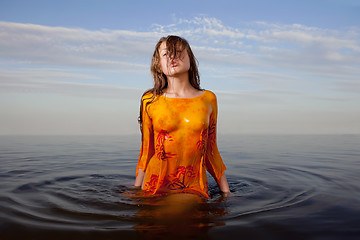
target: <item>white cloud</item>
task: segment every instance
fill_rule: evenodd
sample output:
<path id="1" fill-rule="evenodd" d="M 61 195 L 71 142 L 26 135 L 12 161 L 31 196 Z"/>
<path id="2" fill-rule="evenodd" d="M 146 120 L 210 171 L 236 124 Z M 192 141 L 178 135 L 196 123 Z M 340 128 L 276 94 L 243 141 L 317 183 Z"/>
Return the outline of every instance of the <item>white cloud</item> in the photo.
<path id="1" fill-rule="evenodd" d="M 55 93 L 65 95 L 78 96 L 92 98 L 105 98 L 128 99 L 136 99 L 140 97 L 142 90 L 137 88 L 124 87 L 105 84 L 101 82 L 99 78 L 89 75 L 65 72 L 54 69 L 23 69 L 19 71 L 0 71 L 0 92 L 5 93 L 22 93 Z M 95 80 L 97 83 L 81 82 L 79 80 Z M 78 82 L 70 81 L 77 78 Z"/>
<path id="2" fill-rule="evenodd" d="M 58 27 L 50 27 L 38 25 L 4 22 L 0 22 L 0 41 L 1 59 L 16 61 L 21 63 L 51 65 L 82 66 L 92 67 L 97 66 L 103 68 L 120 68 L 123 70 L 134 68 L 144 68 L 145 64 L 139 64 L 136 58 L 151 54 L 152 42 L 156 41 L 157 36 L 152 33 L 146 33 L 116 30 L 118 31 L 103 30 L 99 31 L 91 31 L 83 29 L 79 29 Z"/>
<path id="3" fill-rule="evenodd" d="M 157 26 L 165 33 L 175 32 L 189 39 L 200 62 L 200 66 L 208 69 L 213 68 L 217 68 L 219 72 L 232 72 L 238 70 L 242 71 L 247 68 L 260 72 L 272 69 L 276 71 L 287 71 L 301 78 L 312 78 L 316 76 L 333 79 L 355 79 L 360 75 L 360 30 L 354 27 L 340 30 L 325 29 L 297 24 L 285 25 L 259 22 L 238 26 L 226 26 L 220 20 L 203 16 L 192 19 L 179 19 L 177 23 L 166 26 Z M 212 65 L 209 68 L 205 65 Z"/>
<path id="4" fill-rule="evenodd" d="M 263 22 L 258 22 L 240 26 L 226 26 L 219 19 L 202 16 L 191 19 L 180 19 L 169 25 L 153 25 L 151 30 L 144 32 L 102 29 L 97 31 L 75 28 L 51 27 L 38 25 L 6 22 L 0 22 L 0 47 L 2 63 L 28 66 L 59 67 L 81 68 L 117 71 L 123 75 L 136 74 L 143 76 L 148 76 L 150 59 L 155 44 L 160 36 L 175 33 L 186 37 L 192 45 L 200 64 L 202 75 L 206 76 L 210 74 L 223 78 L 237 79 L 243 81 L 265 87 L 272 83 L 282 83 L 287 86 L 289 82 L 299 81 L 299 79 L 320 77 L 330 82 L 334 80 L 347 80 L 356 81 L 360 73 L 360 50 L 359 29 L 353 28 L 344 31 L 318 28 L 296 24 L 289 25 L 271 24 Z M 41 74 L 42 78 L 51 77 L 45 69 Z M 79 76 L 71 75 L 69 79 L 76 82 Z M 60 79 L 64 73 L 54 72 Z M 88 79 L 96 77 L 89 74 Z"/>
<path id="5" fill-rule="evenodd" d="M 145 79 L 150 79 L 149 68 L 154 46 L 160 37 L 170 34 L 180 35 L 188 39 L 200 63 L 200 74 L 205 85 L 219 93 L 219 100 L 222 104 L 223 121 L 244 120 L 249 131 L 265 131 L 269 124 L 266 120 L 267 115 L 275 127 L 273 131 L 281 130 L 282 125 L 290 133 L 295 123 L 301 125 L 301 120 L 307 123 L 302 127 L 311 133 L 311 126 L 319 127 L 324 132 L 341 124 L 341 114 L 345 117 L 343 129 L 350 133 L 356 123 L 349 117 L 360 108 L 359 94 L 360 58 L 360 30 L 354 27 L 347 29 L 325 29 L 295 24 L 287 25 L 258 22 L 228 26 L 218 19 L 204 16 L 191 19 L 179 19 L 168 25 L 154 24 L 145 32 L 102 29 L 95 31 L 77 28 L 53 27 L 22 23 L 0 22 L 0 93 L 14 93 L 12 100 L 20 93 L 43 94 L 54 94 L 62 97 L 58 104 L 68 96 L 90 99 L 85 116 L 97 119 L 105 124 L 101 116 L 101 107 L 106 107 L 105 103 L 92 114 L 90 104 L 96 104 L 95 99 L 105 99 L 115 107 L 116 103 L 123 104 L 123 100 L 131 100 L 134 106 L 138 107 L 138 99 L 145 88 Z M 12 123 L 15 115 L 11 115 L 6 101 L 2 101 L 1 106 L 7 117 L 9 126 L 18 127 Z M 17 105 L 20 109 L 16 113 L 23 117 L 25 113 L 20 111 L 28 108 Z M 110 110 L 103 114 L 108 118 L 114 116 Z M 128 122 L 132 122 L 134 116 L 127 116 Z M 120 108 L 125 111 L 129 107 L 124 105 Z M 138 109 L 129 111 L 136 115 Z M 332 111 L 335 105 L 340 110 Z M 72 126 L 71 131 L 75 130 L 77 126 Z M 44 109 L 38 109 L 38 115 Z M 317 118 L 308 118 L 311 114 Z M 86 118 L 78 116 L 82 121 Z M 117 124 L 113 120 L 112 127 Z M 79 105 L 75 110 L 82 109 Z M 62 119 L 67 118 L 56 114 Z M 3 124 L 2 130 L 8 125 Z M 321 112 L 326 112 L 322 117 Z"/>
<path id="6" fill-rule="evenodd" d="M 144 32 L 117 30 L 104 30 L 92 31 L 84 29 L 57 27 L 50 27 L 31 24 L 0 22 L 0 41 L 1 59 L 8 61 L 14 61 L 31 64 L 58 65 L 109 68 L 124 71 L 137 71 L 141 69 L 147 71 L 154 45 L 161 36 L 174 33 L 183 36 L 188 39 L 197 52 L 198 59 L 215 65 L 222 64 L 263 67 L 282 67 L 299 71 L 305 71 L 311 74 L 318 74 L 324 72 L 336 74 L 339 69 L 349 65 L 360 66 L 360 41 L 358 29 L 353 28 L 346 31 L 323 29 L 305 26 L 297 24 L 289 25 L 270 24 L 262 22 L 241 26 L 225 26 L 219 19 L 202 16 L 191 19 L 179 19 L 176 23 L 164 26 L 159 25 L 153 26 L 150 31 Z M 312 67 L 315 63 L 319 68 L 318 72 Z"/>

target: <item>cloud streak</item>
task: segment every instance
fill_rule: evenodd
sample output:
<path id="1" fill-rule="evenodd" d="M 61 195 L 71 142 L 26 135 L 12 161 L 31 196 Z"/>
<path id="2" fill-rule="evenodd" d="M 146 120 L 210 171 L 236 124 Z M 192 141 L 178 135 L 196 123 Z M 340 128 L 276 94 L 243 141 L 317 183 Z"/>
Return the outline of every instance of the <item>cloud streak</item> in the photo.
<path id="1" fill-rule="evenodd" d="M 156 24 L 151 26 L 148 31 L 140 32 L 136 31 L 103 29 L 94 31 L 78 28 L 52 27 L 39 25 L 7 22 L 0 22 L 0 66 L 18 66 L 14 76 L 9 76 L 10 72 L 4 77 L 4 72 L 0 72 L 2 79 L 19 79 L 19 74 L 29 74 L 23 67 L 62 68 L 64 72 L 57 71 L 52 73 L 59 74 L 58 78 L 65 74 L 71 74 L 69 81 L 77 82 L 80 77 L 68 72 L 68 67 L 81 69 L 85 72 L 92 68 L 105 73 L 112 71 L 120 73 L 117 77 L 129 78 L 132 74 L 145 78 L 149 77 L 149 65 L 153 47 L 161 35 L 176 34 L 183 36 L 189 40 L 200 62 L 200 69 L 203 76 L 214 82 L 210 86 L 217 88 L 215 81 L 211 76 L 237 82 L 240 90 L 240 83 L 246 83 L 245 89 L 249 87 L 267 89 L 270 83 L 277 85 L 280 90 L 294 91 L 294 87 L 299 87 L 300 79 L 323 79 L 319 84 L 326 84 L 326 88 L 336 91 L 358 91 L 347 87 L 333 87 L 333 85 L 340 85 L 345 82 L 357 82 L 360 74 L 360 30 L 354 27 L 344 30 L 324 29 L 296 24 L 288 25 L 274 24 L 263 22 L 246 23 L 240 26 L 226 26 L 219 19 L 203 16 L 190 19 L 177 19 L 173 24 L 167 25 Z M 45 69 L 42 73 L 44 79 L 49 73 Z M 97 78 L 88 73 L 88 79 Z M 52 82 L 57 78 L 51 77 Z M 139 87 L 139 85 L 127 87 Z"/>
<path id="2" fill-rule="evenodd" d="M 0 93 L 22 92 L 25 93 L 54 93 L 64 95 L 78 96 L 90 98 L 104 98 L 127 99 L 133 98 L 135 96 L 140 97 L 142 89 L 136 88 L 115 86 L 99 83 L 99 78 L 90 75 L 64 72 L 56 69 L 43 69 L 39 70 L 29 69 L 23 69 L 20 71 L 0 71 Z M 96 83 L 80 82 L 80 80 L 90 80 L 96 80 Z M 70 81 L 77 78 L 78 82 Z"/>
<path id="3" fill-rule="evenodd" d="M 30 24 L 0 22 L 0 46 L 2 54 L 1 59 L 16 61 L 21 63 L 51 65 L 80 66 L 108 68 L 120 68 L 124 70 L 131 68 L 144 68 L 145 65 L 136 63 L 133 56 L 142 56 L 148 53 L 149 47 L 146 47 L 147 38 L 154 40 L 154 36 L 149 33 L 140 33 L 120 30 L 116 31 L 103 30 L 101 31 L 91 31 L 83 29 L 56 27 L 52 27 Z"/>
<path id="4" fill-rule="evenodd" d="M 200 54 L 204 54 L 205 59 L 216 63 L 220 62 L 244 63 L 243 58 L 257 59 L 258 64 L 266 64 L 270 58 L 278 62 L 296 63 L 302 59 L 312 59 L 322 65 L 331 63 L 339 65 L 343 64 L 357 66 L 359 62 L 360 48 L 359 29 L 354 28 L 344 31 L 315 28 L 297 24 L 289 25 L 270 24 L 262 22 L 257 22 L 237 27 L 225 26 L 219 19 L 204 17 L 196 17 L 190 20 L 180 19 L 175 23 L 167 26 L 154 25 L 148 32 L 142 32 L 118 30 L 105 30 L 92 31 L 84 29 L 57 27 L 50 27 L 38 25 L 7 22 L 0 22 L 0 43 L 2 54 L 1 58 L 52 64 L 75 64 L 80 66 L 100 64 L 101 67 L 118 67 L 122 65 L 127 68 L 134 62 L 143 62 L 144 57 L 148 59 L 152 52 L 153 47 L 160 36 L 171 34 L 179 34 L 189 39 Z M 294 64 L 294 68 L 299 64 Z"/>
<path id="5" fill-rule="evenodd" d="M 258 128 L 260 133 L 268 126 L 266 119 L 271 119 L 273 132 L 279 132 L 284 125 L 290 133 L 293 125 L 305 121 L 303 129 L 311 132 L 313 127 L 320 127 L 322 132 L 340 125 L 342 113 L 348 125 L 341 128 L 348 133 L 356 126 L 357 113 L 360 106 L 360 29 L 355 27 L 344 29 L 326 29 L 296 24 L 287 25 L 262 22 L 255 22 L 229 26 L 218 19 L 205 16 L 201 16 L 190 19 L 175 19 L 173 23 L 168 25 L 153 24 L 145 31 L 138 31 L 101 29 L 96 31 L 78 28 L 53 27 L 31 24 L 8 22 L 0 22 L 0 93 L 4 95 L 30 93 L 35 95 L 41 93 L 61 96 L 56 100 L 59 104 L 68 97 L 91 99 L 88 104 L 97 104 L 94 99 L 105 99 L 113 109 L 127 100 L 137 109 L 131 111 L 124 104 L 120 109 L 137 114 L 138 100 L 143 90 L 151 86 L 149 67 L 154 46 L 160 37 L 170 34 L 180 35 L 188 39 L 200 63 L 200 71 L 203 87 L 212 89 L 217 93 L 222 107 L 223 119 L 229 127 L 234 124 L 230 121 L 242 121 L 249 132 Z M 0 105 L 8 120 L 7 124 L 15 129 L 18 125 L 11 125 L 15 115 L 11 115 L 8 104 L 4 100 Z M 36 108 L 35 104 L 24 100 L 25 106 L 16 105 L 20 108 L 16 113 L 24 117 L 23 110 Z M 106 125 L 101 115 L 92 112 L 90 105 L 86 116 L 95 118 Z M 113 117 L 111 109 L 104 113 L 109 118 Z M 130 124 L 136 117 L 127 116 L 127 120 Z M 17 99 L 17 95 L 13 95 L 8 99 Z M 81 104 L 74 112 L 83 109 Z M 105 105 L 98 108 L 100 113 Z M 308 116 L 317 116 L 315 120 Z M 117 124 L 114 119 L 112 126 Z M 116 113 L 119 119 L 121 113 Z"/>

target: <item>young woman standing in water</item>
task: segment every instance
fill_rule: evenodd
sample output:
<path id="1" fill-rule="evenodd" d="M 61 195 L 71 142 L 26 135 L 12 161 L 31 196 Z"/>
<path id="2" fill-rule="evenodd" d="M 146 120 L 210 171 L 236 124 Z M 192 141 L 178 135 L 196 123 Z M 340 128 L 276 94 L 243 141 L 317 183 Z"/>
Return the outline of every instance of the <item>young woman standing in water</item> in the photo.
<path id="1" fill-rule="evenodd" d="M 217 110 L 217 100 L 215 94 L 210 91 L 201 89 L 196 59 L 187 41 L 179 36 L 169 36 L 160 39 L 155 48 L 151 65 L 151 70 L 154 80 L 154 87 L 143 94 L 141 101 L 139 121 L 142 133 L 142 143 L 136 173 L 135 187 L 141 187 L 145 194 L 153 194 L 188 193 L 198 195 L 205 198 L 209 198 L 206 170 L 213 176 L 222 192 L 228 195 L 229 187 L 224 172 L 226 168 L 222 160 L 217 147 L 216 138 Z"/>

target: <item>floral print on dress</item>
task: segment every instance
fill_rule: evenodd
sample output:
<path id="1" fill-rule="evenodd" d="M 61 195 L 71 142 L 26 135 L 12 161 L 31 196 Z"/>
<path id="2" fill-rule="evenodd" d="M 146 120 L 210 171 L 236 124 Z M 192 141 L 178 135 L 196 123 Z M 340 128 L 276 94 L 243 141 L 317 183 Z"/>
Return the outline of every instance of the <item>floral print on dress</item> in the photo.
<path id="1" fill-rule="evenodd" d="M 212 151 L 212 147 L 213 147 L 215 143 L 216 146 L 216 124 L 211 118 L 208 132 L 208 149 L 209 147 L 208 151 Z"/>
<path id="2" fill-rule="evenodd" d="M 201 150 L 202 155 L 204 155 L 206 151 L 206 143 L 207 143 L 206 139 L 208 138 L 208 129 L 203 129 L 200 136 L 200 140 L 197 143 L 197 148 L 200 152 Z"/>
<path id="3" fill-rule="evenodd" d="M 164 161 L 175 156 L 177 155 L 165 151 L 164 145 L 165 141 L 173 141 L 173 139 L 167 131 L 163 130 L 161 130 L 158 135 L 157 137 L 156 144 L 157 157 L 160 159 Z"/>
<path id="4" fill-rule="evenodd" d="M 171 174 L 169 175 L 169 179 L 172 179 L 167 185 L 170 190 L 181 190 L 189 187 L 186 183 L 188 179 L 192 179 L 197 176 L 196 175 L 196 174 L 193 167 L 191 166 L 186 166 L 188 167 L 183 166 L 179 166 L 181 167 L 178 167 L 176 173 Z"/>
<path id="5" fill-rule="evenodd" d="M 145 188 L 148 190 L 146 191 L 150 191 L 152 192 L 156 190 L 157 182 L 158 184 L 159 177 L 158 175 L 152 174 L 150 178 L 150 181 L 149 181 L 145 183 Z"/>

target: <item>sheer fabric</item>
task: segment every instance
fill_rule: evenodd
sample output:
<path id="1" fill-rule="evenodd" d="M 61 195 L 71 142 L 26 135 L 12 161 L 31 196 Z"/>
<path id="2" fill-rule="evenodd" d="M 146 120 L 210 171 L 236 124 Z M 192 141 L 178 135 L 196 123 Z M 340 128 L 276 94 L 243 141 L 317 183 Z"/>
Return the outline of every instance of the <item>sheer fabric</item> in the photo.
<path id="1" fill-rule="evenodd" d="M 152 94 L 147 94 L 143 96 L 142 113 L 143 118 L 142 129 L 142 141 L 136 174 L 138 174 L 138 170 L 142 169 L 145 173 L 144 183 L 142 187 L 145 194 L 152 194 L 175 193 L 179 192 L 194 193 L 206 198 L 209 198 L 206 170 L 211 174 L 218 183 L 226 168 L 219 153 L 216 140 L 217 108 L 217 100 L 215 94 L 210 91 L 206 90 L 200 96 L 192 98 L 171 98 L 163 96 L 156 96 L 153 102 L 147 104 L 152 98 Z"/>

